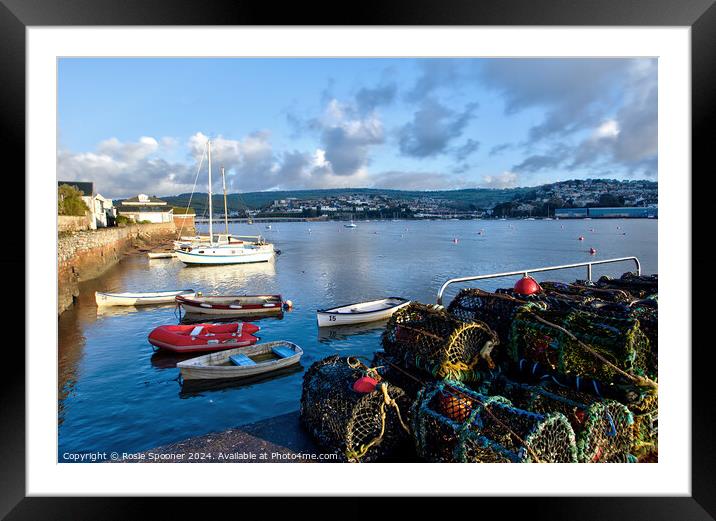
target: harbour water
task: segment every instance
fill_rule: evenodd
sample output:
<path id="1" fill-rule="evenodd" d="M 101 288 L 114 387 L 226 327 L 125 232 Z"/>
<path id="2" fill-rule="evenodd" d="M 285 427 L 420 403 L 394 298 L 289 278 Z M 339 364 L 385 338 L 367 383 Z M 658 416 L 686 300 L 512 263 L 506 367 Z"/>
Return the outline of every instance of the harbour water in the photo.
<path id="1" fill-rule="evenodd" d="M 643 274 L 657 273 L 657 220 L 546 220 L 400 221 L 359 222 L 353 230 L 337 222 L 278 223 L 267 231 L 263 224 L 231 224 L 232 234 L 263 235 L 281 251 L 275 262 L 250 265 L 187 267 L 176 259 L 149 259 L 144 255 L 129 255 L 100 278 L 81 284 L 79 302 L 60 316 L 58 393 L 59 461 L 64 452 L 116 451 L 135 452 L 195 436 L 243 425 L 298 410 L 303 372 L 313 362 L 331 354 L 358 355 L 370 361 L 375 350 L 380 349 L 381 324 L 364 328 L 319 330 L 316 324 L 315 309 L 390 296 L 400 296 L 426 303 L 434 303 L 439 286 L 449 278 L 634 255 L 641 259 Z M 294 302 L 294 309 L 281 317 L 258 320 L 260 341 L 287 340 L 301 345 L 305 352 L 300 366 L 262 380 L 216 385 L 180 386 L 175 363 L 182 358 L 154 352 L 146 337 L 155 326 L 178 323 L 175 306 L 97 309 L 93 291 L 145 291 L 191 288 L 209 294 L 279 293 Z M 585 268 L 537 275 L 538 280 L 572 281 L 586 276 Z M 604 274 L 615 276 L 634 268 L 631 263 L 594 267 L 595 279 Z M 515 279 L 483 281 L 479 287 L 491 289 L 513 285 Z M 454 296 L 459 286 L 447 291 L 445 304 Z"/>

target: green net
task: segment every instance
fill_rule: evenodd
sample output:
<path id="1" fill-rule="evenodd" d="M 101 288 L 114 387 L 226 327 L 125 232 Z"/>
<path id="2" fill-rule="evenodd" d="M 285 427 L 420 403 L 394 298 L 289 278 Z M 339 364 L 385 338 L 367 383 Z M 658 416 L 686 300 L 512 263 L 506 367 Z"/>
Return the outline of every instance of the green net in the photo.
<path id="1" fill-rule="evenodd" d="M 365 462 L 390 459 L 405 454 L 411 447 L 406 416 L 410 405 L 410 400 L 402 389 L 381 380 L 375 390 L 368 393 L 360 393 L 353 390 L 353 384 L 362 376 L 370 376 L 380 380 L 380 375 L 354 358 L 334 355 L 313 364 L 304 375 L 303 388 L 300 406 L 300 417 L 303 425 L 325 450 L 338 454 L 342 461 Z"/>
<path id="2" fill-rule="evenodd" d="M 636 299 L 643 299 L 649 297 L 658 293 L 658 278 L 657 274 L 649 275 L 638 275 L 628 272 L 623 274 L 620 278 L 614 279 L 607 276 L 602 276 L 595 284 L 598 288 L 613 289 L 619 289 L 624 290 L 631 294 Z M 584 281 L 578 281 L 579 284 Z"/>
<path id="3" fill-rule="evenodd" d="M 525 360 L 538 363 L 552 372 L 584 376 L 604 382 L 620 381 L 645 376 L 652 378 L 656 376 L 650 371 L 650 347 L 648 339 L 641 329 L 639 321 L 633 318 L 622 318 L 602 315 L 581 309 L 565 310 L 543 310 L 532 303 L 519 308 L 511 324 L 509 346 L 509 353 L 513 363 Z"/>
<path id="4" fill-rule="evenodd" d="M 507 399 L 501 396 L 488 396 L 474 391 L 456 381 L 441 381 L 427 385 L 419 392 L 411 410 L 411 422 L 418 454 L 424 460 L 438 462 L 577 462 L 577 451 L 574 432 L 567 418 L 562 413 L 536 413 L 517 408 Z"/>
<path id="5" fill-rule="evenodd" d="M 432 306 L 413 303 L 395 313 L 390 319 L 382 336 L 382 344 L 386 354 L 399 361 L 403 367 L 420 369 L 437 378 L 449 378 L 454 380 L 475 381 L 480 379 L 482 370 L 494 369 L 493 351 L 499 343 L 497 336 L 487 324 L 477 321 L 468 323 L 451 316 L 445 311 Z"/>
<path id="6" fill-rule="evenodd" d="M 503 345 L 507 344 L 510 327 L 517 309 L 528 302 L 525 298 L 518 298 L 514 295 L 487 292 L 476 288 L 462 289 L 451 302 L 447 310 L 449 314 L 461 320 L 470 322 L 479 321 L 486 324 L 497 333 L 500 341 Z"/>
<path id="7" fill-rule="evenodd" d="M 409 368 L 403 367 L 403 362 L 397 358 L 389 356 L 383 351 L 375 351 L 371 366 L 376 368 L 382 378 L 405 391 L 407 395 L 414 399 L 417 394 L 426 382 L 436 381 L 435 377 L 427 372 L 413 367 Z"/>
<path id="8" fill-rule="evenodd" d="M 557 282 L 546 281 L 540 283 L 545 295 L 575 302 L 584 303 L 596 299 L 601 301 L 610 302 L 630 303 L 636 299 L 630 293 L 622 289 L 616 288 L 600 288 L 593 285 L 576 283 L 572 284 Z"/>
<path id="9" fill-rule="evenodd" d="M 577 453 L 579 462 L 635 462 L 636 458 L 632 453 L 636 442 L 634 434 L 635 423 L 633 415 L 626 406 L 614 400 L 602 399 L 589 394 L 575 391 L 564 386 L 548 385 L 536 386 L 513 382 L 501 377 L 494 382 L 491 391 L 507 397 L 516 406 L 529 411 L 540 413 L 560 412 L 568 419 L 576 435 Z"/>

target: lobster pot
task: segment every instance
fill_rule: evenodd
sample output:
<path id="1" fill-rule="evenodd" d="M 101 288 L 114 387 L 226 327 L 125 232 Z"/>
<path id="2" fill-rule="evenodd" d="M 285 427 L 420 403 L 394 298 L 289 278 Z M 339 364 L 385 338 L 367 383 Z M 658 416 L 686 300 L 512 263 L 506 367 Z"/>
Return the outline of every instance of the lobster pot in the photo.
<path id="1" fill-rule="evenodd" d="M 401 367 L 402 362 L 395 358 L 387 355 L 382 351 L 375 351 L 371 365 L 376 368 L 383 379 L 405 391 L 407 395 L 414 399 L 418 392 L 422 387 L 425 382 L 435 381 L 433 376 L 426 372 L 415 368 L 405 368 Z"/>
<path id="2" fill-rule="evenodd" d="M 600 288 L 619 289 L 627 291 L 636 299 L 643 299 L 653 295 L 658 294 L 658 278 L 657 274 L 649 275 L 637 275 L 631 272 L 627 272 L 617 279 L 613 279 L 608 276 L 603 276 L 596 282 L 596 286 Z"/>
<path id="3" fill-rule="evenodd" d="M 431 306 L 413 303 L 395 313 L 390 319 L 382 336 L 382 343 L 385 354 L 400 362 L 401 367 L 421 369 L 436 378 L 449 378 L 454 380 L 475 381 L 480 380 L 480 371 L 493 369 L 495 365 L 492 356 L 492 351 L 499 343 L 496 333 L 485 323 L 478 321 L 468 323 L 457 319 L 443 310 L 439 310 Z"/>
<path id="4" fill-rule="evenodd" d="M 541 310 L 530 304 L 519 309 L 511 326 L 509 345 L 509 356 L 515 364 L 524 359 L 530 363 L 538 363 L 550 372 L 591 378 L 603 382 L 623 381 L 624 376 L 620 371 L 633 375 L 654 377 L 649 368 L 650 346 L 647 337 L 641 330 L 639 321 L 632 318 L 620 318 L 601 315 L 580 309 L 568 311 Z"/>
<path id="5" fill-rule="evenodd" d="M 593 285 L 581 284 L 577 283 L 573 284 L 545 281 L 540 284 L 546 296 L 581 303 L 585 303 L 594 300 L 617 303 L 630 303 L 636 299 L 628 292 L 622 289 L 616 288 L 598 288 Z"/>
<path id="6" fill-rule="evenodd" d="M 437 462 L 481 462 L 490 463 L 505 462 L 577 462 L 577 451 L 574 432 L 566 417 L 560 413 L 541 414 L 527 411 L 513 406 L 509 400 L 500 396 L 489 396 L 470 390 L 459 382 L 442 381 L 425 386 L 419 393 L 411 411 L 411 419 L 418 455 L 425 460 Z"/>
<path id="7" fill-rule="evenodd" d="M 338 454 L 341 460 L 352 462 L 366 462 L 384 459 L 401 454 L 411 445 L 405 417 L 409 409 L 410 401 L 402 389 L 382 381 L 374 391 L 365 394 L 353 391 L 353 384 L 367 373 L 356 366 L 355 359 L 334 355 L 313 364 L 304 375 L 303 388 L 300 406 L 300 416 L 302 424 L 325 450 Z"/>
<path id="8" fill-rule="evenodd" d="M 637 457 L 640 462 L 656 462 L 658 458 L 658 397 L 656 393 L 649 393 L 641 396 L 639 402 L 631 404 L 629 407 L 634 416 L 634 432 L 635 439 L 632 453 Z"/>
<path id="9" fill-rule="evenodd" d="M 477 288 L 462 289 L 451 302 L 448 308 L 448 313 L 454 317 L 467 322 L 479 321 L 488 325 L 492 330 L 496 332 L 502 344 L 506 344 L 512 319 L 517 309 L 526 303 L 526 300 L 520 299 L 512 295 L 488 292 Z"/>
<path id="10" fill-rule="evenodd" d="M 587 463 L 592 462 L 635 462 L 636 458 L 631 452 L 635 442 L 634 431 L 634 417 L 626 406 L 613 400 L 605 400 L 558 386 L 532 386 L 503 380 L 495 386 L 495 391 L 507 397 L 514 405 L 529 411 L 544 414 L 558 412 L 563 414 L 569 421 L 575 433 L 576 439 L 578 461 Z"/>

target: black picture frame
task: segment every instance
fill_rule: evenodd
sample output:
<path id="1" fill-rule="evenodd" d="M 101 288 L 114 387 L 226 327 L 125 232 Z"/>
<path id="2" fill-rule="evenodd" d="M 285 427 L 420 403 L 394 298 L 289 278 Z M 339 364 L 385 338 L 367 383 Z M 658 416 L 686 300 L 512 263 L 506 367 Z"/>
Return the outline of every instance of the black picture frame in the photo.
<path id="1" fill-rule="evenodd" d="M 691 26 L 692 60 L 692 172 L 710 167 L 709 153 L 713 147 L 712 131 L 716 93 L 716 7 L 713 0 L 458 0 L 443 2 L 420 0 L 383 1 L 365 0 L 354 4 L 282 3 L 280 8 L 271 3 L 257 1 L 195 0 L 0 0 L 0 113 L 0 145 L 3 157 L 17 163 L 10 167 L 16 172 L 25 170 L 24 154 L 17 153 L 25 148 L 25 74 L 26 26 L 101 25 L 460 25 Z M 716 514 L 716 456 L 714 429 L 711 344 L 708 340 L 691 350 L 692 370 L 692 495 L 688 497 L 540 498 L 479 499 L 483 504 L 500 508 L 502 512 L 528 519 L 651 519 L 713 519 Z M 143 513 L 146 499 L 108 498 L 47 498 L 25 497 L 25 353 L 7 347 L 4 361 L 14 367 L 14 376 L 4 376 L 0 401 L 0 514 L 8 519 L 103 519 L 126 518 Z M 5 174 L 6 190 L 26 195 L 17 203 L 22 216 L 32 203 L 20 176 Z M 692 216 L 694 224 L 706 220 L 707 194 L 694 192 Z M 162 518 L 189 512 L 185 499 L 171 498 L 162 512 Z M 16 256 L 11 260 L 0 260 L 5 273 L 32 275 L 25 271 L 24 256 Z M 342 512 L 355 508 L 371 509 L 365 499 L 350 499 L 341 504 Z M 452 512 L 465 510 L 465 515 L 480 515 L 460 499 L 451 505 Z M 17 316 L 18 299 L 3 303 L 4 316 Z M 704 259 L 692 260 L 692 273 L 707 273 Z M 666 347 L 688 351 L 688 341 L 682 346 Z M 326 513 L 333 507 L 324 502 Z M 692 285 L 686 274 L 683 283 Z M 205 497 L 200 502 L 216 501 Z"/>

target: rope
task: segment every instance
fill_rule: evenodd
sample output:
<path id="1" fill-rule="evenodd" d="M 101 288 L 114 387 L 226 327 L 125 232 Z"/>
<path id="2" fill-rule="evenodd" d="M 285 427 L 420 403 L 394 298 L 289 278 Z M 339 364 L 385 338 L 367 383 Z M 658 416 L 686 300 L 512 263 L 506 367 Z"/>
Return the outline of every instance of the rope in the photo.
<path id="1" fill-rule="evenodd" d="M 187 213 L 190 207 L 193 196 L 201 167 L 203 163 L 204 158 L 206 151 L 207 144 L 205 144 L 204 151 L 200 160 L 192 190 L 186 209 Z M 179 236 L 180 237 L 183 230 L 185 219 L 182 219 L 182 226 L 180 227 Z"/>
<path id="2" fill-rule="evenodd" d="M 540 322 L 548 326 L 556 329 L 566 335 L 589 353 L 607 365 L 613 370 L 628 379 L 641 386 L 648 387 L 657 391 L 658 387 L 657 383 L 647 377 L 643 377 L 630 374 L 615 365 L 594 349 L 580 340 L 574 335 L 563 327 L 548 321 L 533 313 L 533 317 Z"/>
<path id="3" fill-rule="evenodd" d="M 378 444 L 382 441 L 385 431 L 387 414 L 385 409 L 386 405 L 395 409 L 401 427 L 409 434 L 411 433 L 410 428 L 404 422 L 397 402 L 389 395 L 387 383 L 380 383 L 377 387 L 381 388 L 383 401 L 380 405 L 380 410 L 381 426 L 380 433 L 367 444 L 361 444 L 359 450 L 346 450 L 346 458 L 351 462 L 359 462 L 373 446 Z M 349 366 L 353 369 L 363 369 L 370 374 L 374 374 L 380 378 L 376 371 L 379 367 L 370 368 L 354 357 L 348 357 L 346 361 Z"/>

